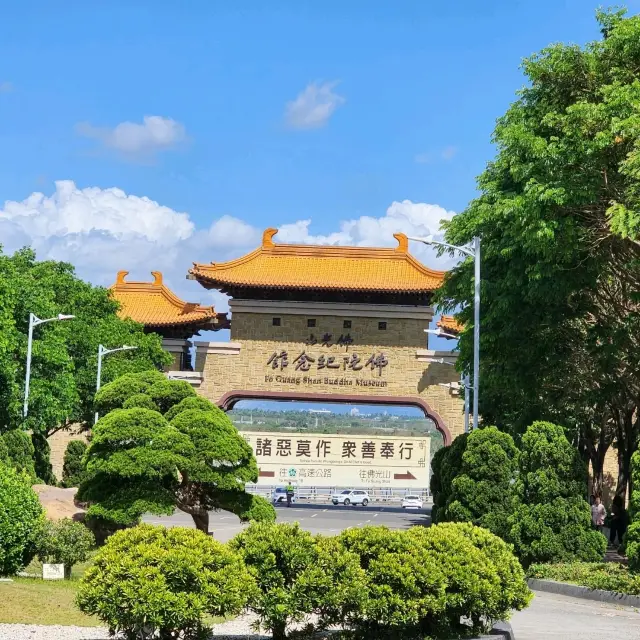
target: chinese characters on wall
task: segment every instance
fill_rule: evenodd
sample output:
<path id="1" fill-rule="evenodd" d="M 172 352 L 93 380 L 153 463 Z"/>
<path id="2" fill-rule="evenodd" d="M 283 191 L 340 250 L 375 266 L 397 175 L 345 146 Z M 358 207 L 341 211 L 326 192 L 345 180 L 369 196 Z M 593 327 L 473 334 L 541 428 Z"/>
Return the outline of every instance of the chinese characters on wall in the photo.
<path id="1" fill-rule="evenodd" d="M 308 354 L 304 350 L 291 361 L 287 350 L 275 351 L 268 359 L 266 364 L 273 369 L 282 371 L 290 366 L 295 371 L 307 372 L 314 368 L 319 371 L 325 369 L 338 369 L 356 371 L 367 369 L 378 372 L 380 376 L 382 371 L 390 362 L 384 353 L 372 353 L 366 361 L 357 352 L 342 356 L 326 355 L 322 354 L 318 356 Z"/>

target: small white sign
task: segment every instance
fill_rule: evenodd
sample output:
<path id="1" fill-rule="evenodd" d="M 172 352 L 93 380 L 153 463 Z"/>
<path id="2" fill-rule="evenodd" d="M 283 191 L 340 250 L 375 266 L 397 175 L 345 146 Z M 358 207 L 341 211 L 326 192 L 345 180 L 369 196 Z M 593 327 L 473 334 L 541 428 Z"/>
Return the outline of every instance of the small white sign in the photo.
<path id="1" fill-rule="evenodd" d="M 45 580 L 60 580 L 64 579 L 64 564 L 43 564 L 42 568 L 43 578 Z"/>

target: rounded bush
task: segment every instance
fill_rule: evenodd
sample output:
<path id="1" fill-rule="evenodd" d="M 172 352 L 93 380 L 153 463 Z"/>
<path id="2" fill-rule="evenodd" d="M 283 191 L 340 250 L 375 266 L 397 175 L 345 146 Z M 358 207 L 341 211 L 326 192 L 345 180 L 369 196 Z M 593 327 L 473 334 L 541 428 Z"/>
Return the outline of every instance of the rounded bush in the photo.
<path id="1" fill-rule="evenodd" d="M 577 560 L 588 562 L 598 562 L 602 560 L 606 549 L 606 539 L 601 533 L 591 528 L 591 515 L 588 503 L 580 498 L 562 498 L 558 497 L 548 503 L 520 504 L 509 520 L 511 526 L 509 536 L 522 563 L 526 567 L 533 563 L 544 563 L 571 562 Z"/>
<path id="2" fill-rule="evenodd" d="M 195 395 L 197 396 L 188 396 L 172 407 L 165 413 L 165 418 L 170 422 L 180 413 L 193 409 L 197 409 L 201 411 L 208 411 L 218 415 L 221 420 L 224 417 L 231 422 L 225 412 L 204 397 Z"/>
<path id="3" fill-rule="evenodd" d="M 629 513 L 630 521 L 624 540 L 624 546 L 629 562 L 629 569 L 635 572 L 640 572 L 640 450 L 638 450 L 632 455 L 631 464 L 631 483 L 633 488 L 631 496 Z"/>
<path id="4" fill-rule="evenodd" d="M 27 433 L 20 430 L 15 429 L 5 432 L 2 436 L 7 449 L 11 466 L 20 471 L 24 471 L 29 477 L 34 484 L 36 480 L 34 457 L 35 450 L 31 439 Z"/>
<path id="5" fill-rule="evenodd" d="M 9 453 L 8 449 L 3 437 L 0 435 L 0 463 L 10 464 Z"/>
<path id="6" fill-rule="evenodd" d="M 71 575 L 71 569 L 76 564 L 86 561 L 91 550 L 95 545 L 95 539 L 93 533 L 82 523 L 66 518 L 55 522 L 46 521 L 38 534 L 37 547 L 37 555 L 41 562 L 45 563 L 64 564 L 65 578 L 69 579 Z"/>
<path id="7" fill-rule="evenodd" d="M 302 530 L 297 523 L 266 524 L 262 523 L 252 525 L 233 539 L 230 545 L 241 554 L 246 565 L 256 580 L 258 589 L 249 600 L 249 606 L 258 616 L 263 627 L 272 632 L 274 640 L 285 638 L 287 628 L 291 623 L 306 621 L 311 614 L 317 616 L 316 625 L 321 628 L 350 618 L 361 608 L 365 594 L 364 573 L 360 567 L 357 556 L 345 550 L 338 540 L 312 536 L 309 532 Z"/>
<path id="8" fill-rule="evenodd" d="M 165 413 L 172 407 L 188 397 L 196 396 L 196 393 L 192 386 L 186 381 L 170 380 L 164 378 L 156 382 L 149 388 L 148 394 L 157 405 L 161 413 Z"/>
<path id="9" fill-rule="evenodd" d="M 434 498 L 432 517 L 434 523 L 446 521 L 446 507 L 451 498 L 453 481 L 461 472 L 464 454 L 467 446 L 468 434 L 463 434 L 455 438 L 451 445 L 440 450 L 435 454 L 432 463 L 432 487 Z"/>
<path id="10" fill-rule="evenodd" d="M 126 374 L 117 378 L 101 387 L 95 397 L 95 403 L 96 409 L 100 414 L 104 414 L 119 408 L 123 408 L 124 402 L 129 398 L 134 395 L 147 393 L 155 383 L 165 381 L 165 377 L 160 371 L 145 371 L 143 372 Z"/>
<path id="11" fill-rule="evenodd" d="M 149 395 L 143 393 L 139 393 L 131 396 L 123 403 L 122 407 L 123 409 L 140 408 L 148 409 L 154 411 L 159 411 L 159 408 Z"/>
<path id="12" fill-rule="evenodd" d="M 239 614 L 255 590 L 255 583 L 239 556 L 227 546 L 196 530 L 142 525 L 113 534 L 97 554 L 93 564 L 82 578 L 77 596 L 77 604 L 84 613 L 98 616 L 108 627 L 111 633 L 123 633 L 127 639 L 149 638 L 198 638 L 204 635 L 205 628 L 204 616 L 222 616 Z"/>
<path id="13" fill-rule="evenodd" d="M 78 440 L 73 440 L 68 443 L 64 456 L 62 480 L 63 486 L 67 488 L 79 486 L 86 475 L 86 471 L 83 460 L 87 449 L 87 445 L 84 441 Z"/>
<path id="14" fill-rule="evenodd" d="M 12 575 L 19 571 L 30 562 L 35 554 L 35 542 L 44 518 L 43 511 L 37 495 L 31 487 L 30 478 L 23 472 L 18 472 L 10 466 L 0 463 L 0 575 Z"/>

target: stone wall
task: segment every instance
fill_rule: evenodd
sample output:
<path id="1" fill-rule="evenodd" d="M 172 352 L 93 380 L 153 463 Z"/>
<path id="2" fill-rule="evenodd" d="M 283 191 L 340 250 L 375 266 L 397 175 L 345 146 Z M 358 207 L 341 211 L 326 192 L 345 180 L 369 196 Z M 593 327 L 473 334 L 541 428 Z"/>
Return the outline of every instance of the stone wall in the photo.
<path id="1" fill-rule="evenodd" d="M 198 392 L 216 403 L 227 393 L 242 390 L 257 392 L 314 393 L 319 396 L 341 394 L 361 397 L 363 402 L 377 396 L 416 397 L 426 402 L 440 417 L 453 437 L 463 432 L 463 401 L 456 391 L 443 387 L 439 383 L 459 382 L 459 375 L 450 364 L 430 363 L 428 358 L 444 358 L 452 363 L 456 358 L 449 353 L 428 351 L 425 330 L 429 319 L 420 311 L 406 312 L 404 317 L 393 307 L 386 314 L 384 309 L 372 308 L 365 317 L 355 315 L 360 309 L 355 309 L 350 313 L 330 314 L 319 306 L 304 313 L 298 309 L 292 314 L 276 307 L 266 314 L 263 308 L 258 312 L 233 309 L 231 343 L 196 342 L 196 370 L 204 375 Z M 330 334 L 330 340 L 323 345 L 325 334 Z M 347 336 L 354 342 L 343 344 Z"/>

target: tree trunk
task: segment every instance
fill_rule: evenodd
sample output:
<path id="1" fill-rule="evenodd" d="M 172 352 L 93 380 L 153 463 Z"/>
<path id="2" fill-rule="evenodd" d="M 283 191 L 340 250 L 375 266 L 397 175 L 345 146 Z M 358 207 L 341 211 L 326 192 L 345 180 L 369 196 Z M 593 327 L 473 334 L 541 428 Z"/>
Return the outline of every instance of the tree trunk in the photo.
<path id="1" fill-rule="evenodd" d="M 630 470 L 631 458 L 633 454 L 637 437 L 637 421 L 634 425 L 634 410 L 628 410 L 621 415 L 618 421 L 618 435 L 617 439 L 618 457 L 618 480 L 616 490 L 616 496 L 626 499 L 628 485 L 630 478 Z"/>
<path id="2" fill-rule="evenodd" d="M 273 640 L 286 640 L 286 622 L 278 622 L 273 624 L 272 635 Z"/>
<path id="3" fill-rule="evenodd" d="M 209 513 L 206 511 L 198 511 L 200 512 L 190 514 L 192 518 L 196 528 L 206 534 L 210 533 L 209 532 Z"/>

